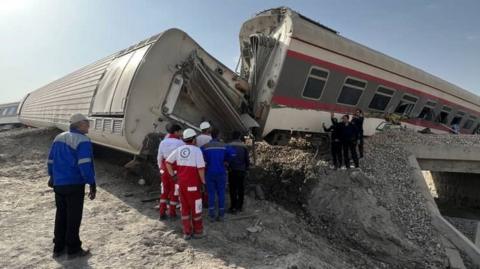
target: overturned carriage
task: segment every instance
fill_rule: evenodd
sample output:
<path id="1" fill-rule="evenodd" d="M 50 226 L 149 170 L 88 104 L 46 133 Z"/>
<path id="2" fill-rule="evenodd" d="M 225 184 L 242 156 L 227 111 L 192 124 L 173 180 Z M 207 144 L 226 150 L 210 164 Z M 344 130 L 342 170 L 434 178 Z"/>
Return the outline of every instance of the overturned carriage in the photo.
<path id="1" fill-rule="evenodd" d="M 428 128 L 435 133 L 445 133 L 450 131 L 450 126 L 457 123 L 464 134 L 477 133 L 480 128 L 480 97 L 470 92 L 419 69 L 341 36 L 337 31 L 310 19 L 288 8 L 276 8 L 261 12 L 243 24 L 240 32 L 241 62 L 240 69 L 241 75 L 249 81 L 251 88 L 249 101 L 253 115 L 260 125 L 258 135 L 275 144 L 285 144 L 292 134 L 311 136 L 319 136 L 323 133 L 322 122 L 330 122 L 330 112 L 334 112 L 337 116 L 347 113 L 351 114 L 355 109 L 360 108 L 365 112 L 365 135 L 372 135 L 389 120 L 393 119 L 401 125 L 418 130 Z"/>
<path id="2" fill-rule="evenodd" d="M 19 111 L 21 121 L 28 125 L 39 127 L 55 127 L 65 130 L 69 128 L 69 116 L 74 113 L 82 113 L 88 116 L 91 127 L 89 135 L 95 143 L 134 154 L 154 154 L 148 140 L 158 138 L 160 134 L 165 132 L 165 126 L 168 121 L 176 121 L 186 126 L 197 129 L 201 121 L 208 120 L 227 133 L 234 130 L 247 131 L 249 122 L 244 94 L 247 89 L 244 82 L 234 73 L 207 53 L 191 38 L 179 29 L 170 29 L 89 65 L 28 94 L 22 102 Z"/>

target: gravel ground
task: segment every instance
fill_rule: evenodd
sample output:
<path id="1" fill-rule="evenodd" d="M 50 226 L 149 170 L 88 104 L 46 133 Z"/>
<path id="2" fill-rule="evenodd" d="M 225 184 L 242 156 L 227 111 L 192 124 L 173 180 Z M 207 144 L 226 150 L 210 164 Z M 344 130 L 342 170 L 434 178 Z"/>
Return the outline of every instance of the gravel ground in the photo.
<path id="1" fill-rule="evenodd" d="M 99 190 L 97 201 L 86 201 L 81 236 L 87 247 L 91 247 L 94 254 L 91 258 L 74 261 L 50 259 L 54 208 L 52 191 L 46 187 L 45 161 L 48 148 L 56 132 L 51 130 L 30 130 L 26 129 L 0 133 L 0 186 L 3 191 L 0 201 L 0 227 L 2 234 L 0 241 L 0 268 L 138 268 L 142 267 L 175 268 L 445 268 L 446 262 L 442 245 L 431 223 L 422 194 L 418 191 L 406 158 L 408 154 L 406 145 L 433 145 L 445 143 L 479 147 L 480 136 L 424 135 L 406 130 L 391 130 L 366 139 L 365 158 L 360 161 L 361 170 L 332 171 L 325 155 L 316 160 L 309 144 L 302 140 L 294 140 L 289 147 L 277 147 L 259 143 L 257 147 L 257 165 L 251 172 L 246 211 L 238 216 L 230 216 L 225 223 L 206 223 L 207 238 L 188 242 L 182 239 L 179 222 L 159 222 L 155 203 L 141 203 L 155 189 L 136 185 L 138 178 L 125 175 L 121 167 L 104 159 L 96 159 Z M 270 201 L 252 199 L 264 196 Z"/>

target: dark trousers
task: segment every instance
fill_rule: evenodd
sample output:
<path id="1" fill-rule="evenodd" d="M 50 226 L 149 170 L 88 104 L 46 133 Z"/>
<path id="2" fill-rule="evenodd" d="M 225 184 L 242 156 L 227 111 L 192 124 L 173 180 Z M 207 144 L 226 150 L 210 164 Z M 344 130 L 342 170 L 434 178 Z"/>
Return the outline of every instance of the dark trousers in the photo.
<path id="1" fill-rule="evenodd" d="M 364 140 L 363 135 L 360 135 L 358 141 L 358 145 L 359 157 L 362 158 L 363 158 L 364 152 Z"/>
<path id="2" fill-rule="evenodd" d="M 333 164 L 335 167 L 336 168 L 340 167 L 342 164 L 342 143 L 338 141 L 332 141 L 331 144 L 331 152 L 332 156 Z"/>
<path id="3" fill-rule="evenodd" d="M 60 252 L 66 247 L 69 254 L 77 252 L 81 249 L 82 242 L 80 240 L 79 233 L 82 217 L 85 192 L 85 185 L 67 185 L 63 186 L 54 186 L 56 209 L 54 237 L 54 252 Z"/>
<path id="4" fill-rule="evenodd" d="M 349 168 L 350 166 L 350 162 L 349 153 L 350 153 L 355 165 L 355 167 L 359 167 L 359 161 L 357 155 L 356 149 L 356 145 L 355 141 L 344 141 L 343 144 L 343 156 L 346 168 Z"/>
<path id="5" fill-rule="evenodd" d="M 229 183 L 230 205 L 230 209 L 233 210 L 237 210 L 241 211 L 243 206 L 244 198 L 244 191 L 246 172 L 244 171 L 237 171 L 233 170 L 229 172 Z"/>

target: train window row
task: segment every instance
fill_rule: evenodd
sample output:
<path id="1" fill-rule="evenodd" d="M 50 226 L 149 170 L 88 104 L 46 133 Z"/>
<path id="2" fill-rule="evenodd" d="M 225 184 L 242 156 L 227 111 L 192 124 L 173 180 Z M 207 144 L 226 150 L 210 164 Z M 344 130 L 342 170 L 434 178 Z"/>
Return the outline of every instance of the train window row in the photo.
<path id="1" fill-rule="evenodd" d="M 438 115 L 435 113 L 437 102 L 432 100 L 428 100 L 416 118 L 422 119 L 428 121 L 432 121 L 443 124 L 460 124 L 466 116 L 466 112 L 458 111 L 449 123 L 449 117 L 452 112 L 452 108 L 443 105 Z M 316 100 L 320 99 L 327 83 L 330 71 L 328 70 L 316 67 L 312 67 L 306 80 L 302 95 L 303 97 Z M 352 106 L 356 106 L 367 86 L 368 82 L 354 77 L 348 76 L 344 81 L 343 85 L 337 99 L 337 103 Z M 386 110 L 396 91 L 396 90 L 381 85 L 377 89 L 368 106 L 369 109 L 382 112 Z M 411 116 L 418 101 L 419 97 L 405 93 L 395 108 L 394 113 L 407 117 Z M 470 116 L 463 125 L 462 129 L 471 129 L 477 121 L 477 117 Z M 478 123 L 476 128 L 480 128 L 480 123 Z"/>
<path id="2" fill-rule="evenodd" d="M 7 107 L 5 108 L 0 108 L 0 116 L 14 116 L 16 113 L 17 108 L 15 107 Z"/>

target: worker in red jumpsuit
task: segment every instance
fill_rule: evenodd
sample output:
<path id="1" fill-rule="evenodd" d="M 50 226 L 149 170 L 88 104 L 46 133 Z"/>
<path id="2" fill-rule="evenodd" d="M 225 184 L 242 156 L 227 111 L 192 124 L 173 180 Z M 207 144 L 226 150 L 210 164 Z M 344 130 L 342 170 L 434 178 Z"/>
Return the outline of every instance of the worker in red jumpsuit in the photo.
<path id="1" fill-rule="evenodd" d="M 176 219 L 176 207 L 178 203 L 178 193 L 175 193 L 176 188 L 174 180 L 166 170 L 165 163 L 166 158 L 176 149 L 181 146 L 186 144 L 181 140 L 181 127 L 177 124 L 173 124 L 169 123 L 166 128 L 168 133 L 166 137 L 162 140 L 159 146 L 157 158 L 161 176 L 161 192 L 159 210 L 160 216 L 160 220 L 164 220 L 167 218 L 166 213 L 168 206 L 168 214 L 171 219 Z"/>
<path id="2" fill-rule="evenodd" d="M 184 239 L 188 240 L 192 238 L 202 238 L 204 235 L 202 217 L 202 190 L 205 183 L 205 174 L 204 176 L 205 163 L 202 152 L 195 144 L 196 132 L 192 129 L 188 128 L 183 133 L 183 141 L 187 144 L 179 147 L 169 155 L 166 161 L 166 167 L 169 174 L 178 182 L 181 208 L 181 215 L 184 235 Z M 174 174 L 173 165 L 176 165 L 177 174 Z"/>

